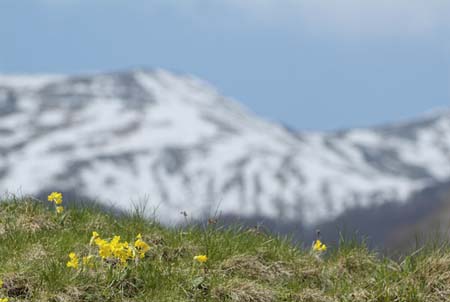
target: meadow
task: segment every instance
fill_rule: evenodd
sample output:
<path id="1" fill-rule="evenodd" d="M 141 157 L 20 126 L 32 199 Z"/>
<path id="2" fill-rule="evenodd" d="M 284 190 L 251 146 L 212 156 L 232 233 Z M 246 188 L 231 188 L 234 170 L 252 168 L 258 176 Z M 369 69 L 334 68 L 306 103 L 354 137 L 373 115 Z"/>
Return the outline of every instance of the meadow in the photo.
<path id="1" fill-rule="evenodd" d="M 419 302 L 450 301 L 450 247 L 445 243 L 425 245 L 420 249 L 394 260 L 370 250 L 362 243 L 342 238 L 336 246 L 328 246 L 326 242 L 306 243 L 302 246 L 293 244 L 289 238 L 272 235 L 259 229 L 239 226 L 223 227 L 214 219 L 195 225 L 170 229 L 146 217 L 138 210 L 123 214 L 112 213 L 95 206 L 66 205 L 62 196 L 55 192 L 46 200 L 12 197 L 0 202 L 0 301 L 221 301 L 265 302 L 288 301 L 322 302 L 345 301 L 392 301 Z"/>

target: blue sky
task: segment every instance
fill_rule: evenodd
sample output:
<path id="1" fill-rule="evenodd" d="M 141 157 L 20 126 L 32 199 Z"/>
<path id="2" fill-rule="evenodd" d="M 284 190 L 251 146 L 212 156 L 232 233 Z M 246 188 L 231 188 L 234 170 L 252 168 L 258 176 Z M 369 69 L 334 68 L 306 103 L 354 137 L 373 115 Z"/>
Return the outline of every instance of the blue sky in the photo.
<path id="1" fill-rule="evenodd" d="M 255 112 L 269 119 L 282 122 L 294 128 L 325 130 L 359 126 L 368 126 L 416 116 L 433 108 L 450 107 L 450 1 L 430 0 L 229 0 L 0 0 L 0 73 L 79 73 L 116 70 L 136 67 L 165 68 L 178 72 L 193 74 L 215 85 L 223 94 L 235 98 Z"/>

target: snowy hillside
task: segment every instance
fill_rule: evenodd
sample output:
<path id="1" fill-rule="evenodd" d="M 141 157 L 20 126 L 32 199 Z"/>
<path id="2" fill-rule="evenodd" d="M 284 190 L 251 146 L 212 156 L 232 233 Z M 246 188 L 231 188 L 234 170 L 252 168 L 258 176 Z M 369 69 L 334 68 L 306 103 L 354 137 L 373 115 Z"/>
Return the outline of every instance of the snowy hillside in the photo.
<path id="1" fill-rule="evenodd" d="M 135 71 L 76 77 L 52 76 L 16 77 L 0 76 L 0 193 L 35 194 L 49 190 L 70 191 L 125 208 L 148 197 L 150 208 L 157 208 L 158 216 L 167 222 L 181 220 L 180 210 L 198 217 L 217 208 L 223 213 L 249 217 L 253 215 L 299 221 L 308 224 L 331 219 L 356 206 L 380 204 L 389 201 L 404 202 L 413 192 L 450 178 L 450 111 L 440 111 L 406 123 L 370 129 L 358 129 L 333 133 L 294 133 L 277 124 L 268 122 L 252 114 L 233 101 L 223 97 L 211 86 L 193 77 L 177 75 L 162 70 L 150 71 Z"/>

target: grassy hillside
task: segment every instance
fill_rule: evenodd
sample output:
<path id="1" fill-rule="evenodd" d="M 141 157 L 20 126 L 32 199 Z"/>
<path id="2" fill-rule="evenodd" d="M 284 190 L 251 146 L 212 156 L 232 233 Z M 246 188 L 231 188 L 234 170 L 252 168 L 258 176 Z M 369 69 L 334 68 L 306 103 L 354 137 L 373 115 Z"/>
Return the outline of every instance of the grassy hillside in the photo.
<path id="1" fill-rule="evenodd" d="M 244 301 L 250 302 L 297 301 L 319 302 L 338 301 L 450 301 L 450 250 L 446 247 L 427 247 L 397 262 L 378 256 L 361 245 L 341 241 L 340 246 L 331 246 L 323 253 L 293 246 L 286 240 L 269 236 L 255 229 L 243 229 L 235 228 L 221 229 L 213 222 L 202 226 L 175 230 L 163 227 L 156 223 L 145 219 L 138 212 L 128 215 L 114 215 L 92 208 L 66 208 L 58 214 L 51 203 L 27 199 L 13 200 L 0 203 L 0 278 L 3 282 L 0 297 L 15 301 Z M 104 260 L 99 254 L 99 249 L 111 248 L 116 235 L 121 236 L 120 240 L 125 256 L 121 259 L 103 250 Z M 206 263 L 194 260 L 197 255 L 207 255 Z M 145 251 L 136 241 L 147 243 L 150 249 Z M 99 233 L 98 237 L 91 238 L 94 231 Z M 73 251 L 72 260 L 68 257 Z"/>

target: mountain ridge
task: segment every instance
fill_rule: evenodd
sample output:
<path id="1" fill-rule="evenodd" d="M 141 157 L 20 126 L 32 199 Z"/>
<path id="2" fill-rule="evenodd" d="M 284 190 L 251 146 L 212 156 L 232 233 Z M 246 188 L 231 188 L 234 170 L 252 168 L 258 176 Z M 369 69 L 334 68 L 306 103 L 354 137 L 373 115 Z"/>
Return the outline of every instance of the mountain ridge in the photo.
<path id="1" fill-rule="evenodd" d="M 224 97 L 212 86 L 192 76 L 175 74 L 162 70 L 147 71 L 136 70 L 92 75 L 70 76 L 17 77 L 0 76 L 0 153 L 3 158 L 0 162 L 0 193 L 26 187 L 24 194 L 37 194 L 44 190 L 78 191 L 80 195 L 108 202 L 118 202 L 119 207 L 127 208 L 130 202 L 149 195 L 150 207 L 157 208 L 164 222 L 176 222 L 181 220 L 180 210 L 197 217 L 209 215 L 219 207 L 220 212 L 247 217 L 260 216 L 272 219 L 299 220 L 306 225 L 332 220 L 351 208 L 378 205 L 388 201 L 404 203 L 413 193 L 450 178 L 450 160 L 447 155 L 450 150 L 450 111 L 394 125 L 332 132 L 290 132 L 281 125 L 261 119 L 231 99 Z"/>

